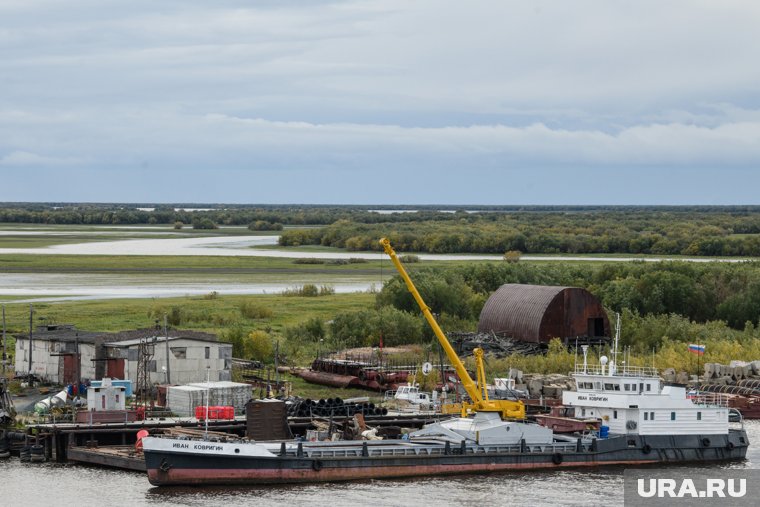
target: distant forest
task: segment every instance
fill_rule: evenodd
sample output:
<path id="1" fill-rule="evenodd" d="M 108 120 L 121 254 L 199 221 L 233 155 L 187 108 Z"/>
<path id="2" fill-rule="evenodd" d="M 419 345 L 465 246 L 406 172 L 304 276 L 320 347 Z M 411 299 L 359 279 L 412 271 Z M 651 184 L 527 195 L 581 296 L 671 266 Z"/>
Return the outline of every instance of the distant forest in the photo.
<path id="1" fill-rule="evenodd" d="M 760 206 L 462 206 L 440 205 L 410 206 L 388 205 L 238 205 L 185 203 L 155 205 L 147 204 L 0 203 L 0 222 L 11 223 L 114 225 L 123 224 L 192 224 L 198 228 L 209 228 L 209 224 L 247 226 L 255 230 L 277 229 L 287 226 L 280 239 L 281 246 L 319 245 L 344 248 L 350 251 L 377 250 L 379 237 L 389 237 L 398 251 L 406 252 L 503 254 L 508 251 L 535 254 L 637 254 L 703 256 L 760 256 Z"/>

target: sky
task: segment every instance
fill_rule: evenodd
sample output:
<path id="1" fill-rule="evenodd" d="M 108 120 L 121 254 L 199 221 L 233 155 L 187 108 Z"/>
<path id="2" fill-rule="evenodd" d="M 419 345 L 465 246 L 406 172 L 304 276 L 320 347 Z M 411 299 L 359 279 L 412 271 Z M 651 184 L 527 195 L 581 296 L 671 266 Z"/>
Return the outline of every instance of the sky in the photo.
<path id="1" fill-rule="evenodd" d="M 298 203 L 341 204 L 760 204 L 760 3 L 753 0 L 574 0 L 570 1 L 450 0 L 214 0 L 131 0 L 0 0 L 0 201 Z"/>

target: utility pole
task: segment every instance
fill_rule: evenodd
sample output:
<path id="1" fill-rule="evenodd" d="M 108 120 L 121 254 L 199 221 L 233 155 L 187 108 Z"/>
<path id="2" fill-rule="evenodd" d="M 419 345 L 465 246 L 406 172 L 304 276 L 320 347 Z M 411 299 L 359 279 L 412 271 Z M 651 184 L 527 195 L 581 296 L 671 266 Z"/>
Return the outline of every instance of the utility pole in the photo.
<path id="1" fill-rule="evenodd" d="M 3 343 L 2 358 L 3 368 L 2 366 L 3 377 L 4 379 L 6 372 L 7 353 L 6 330 L 6 324 L 5 305 L 2 305 L 2 339 Z"/>
<path id="2" fill-rule="evenodd" d="M 275 354 L 274 358 L 275 362 L 276 384 L 279 390 L 280 385 L 279 366 L 279 340 L 277 340 L 275 346 Z"/>
<path id="3" fill-rule="evenodd" d="M 30 304 L 29 325 L 29 368 L 28 372 L 31 382 L 32 368 L 33 344 L 33 306 L 34 305 Z"/>
<path id="4" fill-rule="evenodd" d="M 169 338 L 167 320 L 168 322 L 167 314 L 164 314 L 164 327 L 165 341 L 166 363 L 166 383 L 169 384 L 171 383 L 170 378 L 170 357 Z"/>
<path id="5" fill-rule="evenodd" d="M 78 332 L 75 335 L 75 355 L 76 377 L 76 386 L 77 398 L 81 397 L 80 396 L 81 376 L 81 365 L 80 360 L 81 362 L 80 352 Z"/>

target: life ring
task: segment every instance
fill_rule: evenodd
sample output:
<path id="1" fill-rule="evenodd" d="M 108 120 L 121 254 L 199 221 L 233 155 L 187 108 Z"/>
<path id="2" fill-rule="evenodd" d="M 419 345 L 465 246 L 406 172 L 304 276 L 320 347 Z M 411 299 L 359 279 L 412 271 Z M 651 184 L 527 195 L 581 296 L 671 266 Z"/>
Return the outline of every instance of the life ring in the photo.
<path id="1" fill-rule="evenodd" d="M 315 460 L 313 461 L 312 462 L 312 466 L 313 470 L 318 472 L 322 469 L 324 465 L 322 461 L 320 460 Z"/>
<path id="2" fill-rule="evenodd" d="M 703 438 L 702 441 L 701 440 L 703 446 L 708 447 L 710 446 L 711 442 L 709 438 Z"/>
<path id="3" fill-rule="evenodd" d="M 735 444 L 733 442 L 729 441 L 726 446 L 728 450 L 733 450 L 735 448 Z"/>
<path id="4" fill-rule="evenodd" d="M 645 454 L 649 454 L 652 450 L 651 446 L 649 444 L 645 444 L 642 448 L 642 452 Z"/>
<path id="5" fill-rule="evenodd" d="M 552 462 L 556 465 L 560 465 L 563 461 L 563 455 L 560 453 L 556 453 L 552 455 Z"/>

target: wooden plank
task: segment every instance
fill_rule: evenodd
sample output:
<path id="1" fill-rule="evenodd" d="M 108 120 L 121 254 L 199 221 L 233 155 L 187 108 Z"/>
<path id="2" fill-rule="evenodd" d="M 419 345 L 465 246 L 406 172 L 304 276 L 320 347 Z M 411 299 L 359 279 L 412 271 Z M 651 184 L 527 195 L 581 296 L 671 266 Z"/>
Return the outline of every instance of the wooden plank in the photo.
<path id="1" fill-rule="evenodd" d="M 142 472 L 146 472 L 146 467 L 144 456 L 140 453 L 135 452 L 134 447 L 128 446 L 112 446 L 110 447 L 91 448 L 77 447 L 72 447 L 68 449 L 67 456 L 69 461 L 88 464 L 105 466 Z"/>

